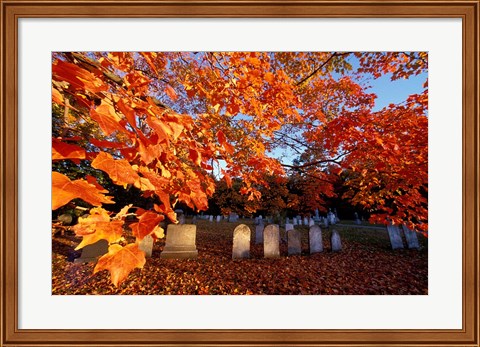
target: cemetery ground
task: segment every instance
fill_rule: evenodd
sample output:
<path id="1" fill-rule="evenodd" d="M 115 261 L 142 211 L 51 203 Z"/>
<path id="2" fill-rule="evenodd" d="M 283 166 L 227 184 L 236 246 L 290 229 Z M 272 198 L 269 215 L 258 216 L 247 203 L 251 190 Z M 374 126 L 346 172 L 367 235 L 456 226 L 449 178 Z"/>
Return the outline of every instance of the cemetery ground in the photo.
<path id="1" fill-rule="evenodd" d="M 302 255 L 287 256 L 287 244 L 283 241 L 280 246 L 280 258 L 263 258 L 263 244 L 255 244 L 255 226 L 253 220 L 240 220 L 236 223 L 199 220 L 197 224 L 196 243 L 198 251 L 198 259 L 161 259 L 160 254 L 165 246 L 165 238 L 155 242 L 152 257 L 148 259 L 143 269 L 135 269 L 117 289 L 110 280 L 108 270 L 93 274 L 94 263 L 73 263 L 82 251 L 73 251 L 81 240 L 70 230 L 54 235 L 52 241 L 52 295 L 118 295 L 199 295 L 203 294 L 226 295 L 387 295 L 428 295 L 428 240 L 419 234 L 420 250 L 392 250 L 386 229 L 355 228 L 356 226 L 330 226 L 330 230 L 322 227 L 323 253 L 308 254 L 308 226 L 295 226 L 302 234 Z M 252 231 L 250 259 L 232 260 L 232 241 L 234 228 L 242 223 L 248 225 Z M 342 242 L 342 252 L 331 252 L 330 236 L 333 229 L 339 230 Z M 280 227 L 282 239 L 286 235 Z"/>

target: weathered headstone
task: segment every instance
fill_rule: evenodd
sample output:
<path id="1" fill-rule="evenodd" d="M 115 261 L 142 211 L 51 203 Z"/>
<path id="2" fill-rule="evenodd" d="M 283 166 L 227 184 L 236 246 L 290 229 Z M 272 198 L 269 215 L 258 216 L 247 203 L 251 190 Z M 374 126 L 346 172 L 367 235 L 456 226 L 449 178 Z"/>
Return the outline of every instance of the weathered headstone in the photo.
<path id="1" fill-rule="evenodd" d="M 232 258 L 234 259 L 245 258 L 249 258 L 250 254 L 250 244 L 251 232 L 249 227 L 243 224 L 241 224 L 234 229 L 233 240 L 233 245 Z"/>
<path id="2" fill-rule="evenodd" d="M 209 218 L 209 222 L 213 222 L 213 215 L 210 215 Z"/>
<path id="3" fill-rule="evenodd" d="M 311 217 L 309 220 L 309 225 L 310 227 L 314 225 L 315 223 L 313 219 Z"/>
<path id="4" fill-rule="evenodd" d="M 181 209 L 175 209 L 174 212 L 175 212 L 177 216 L 177 220 L 178 220 L 180 224 L 182 216 L 183 216 L 183 221 L 185 220 L 184 211 Z"/>
<path id="5" fill-rule="evenodd" d="M 82 248 L 82 251 L 81 256 L 73 261 L 76 263 L 81 263 L 92 262 L 97 261 L 99 257 L 107 253 L 108 251 L 108 241 L 103 239 L 100 240 L 95 243 L 91 244 L 90 244 Z"/>
<path id="6" fill-rule="evenodd" d="M 389 224 L 388 226 L 387 224 L 387 229 L 391 244 L 393 250 L 398 249 L 402 249 L 404 248 L 403 241 L 401 236 L 399 227 L 396 225 Z"/>
<path id="7" fill-rule="evenodd" d="M 340 236 L 337 230 L 334 229 L 332 232 L 331 241 L 332 252 L 336 252 L 341 251 L 342 247 L 341 240 Z"/>
<path id="8" fill-rule="evenodd" d="M 329 220 L 327 216 L 325 219 L 324 217 L 324 227 L 327 228 L 329 227 Z"/>
<path id="9" fill-rule="evenodd" d="M 355 218 L 355 222 L 358 226 L 359 224 L 360 226 L 361 222 L 360 220 L 357 212 L 354 213 Z"/>
<path id="10" fill-rule="evenodd" d="M 183 214 L 181 214 L 178 219 L 180 225 L 181 224 L 185 224 L 185 215 Z"/>
<path id="11" fill-rule="evenodd" d="M 288 243 L 288 255 L 296 255 L 301 254 L 301 235 L 300 230 L 293 230 L 293 229 L 287 231 Z"/>
<path id="12" fill-rule="evenodd" d="M 323 252 L 322 232 L 320 227 L 316 225 L 314 225 L 310 227 L 309 234 L 309 240 L 310 254 L 316 253 Z"/>
<path id="13" fill-rule="evenodd" d="M 308 221 L 307 217 L 304 217 L 303 220 L 303 225 L 308 225 Z"/>
<path id="14" fill-rule="evenodd" d="M 261 244 L 263 243 L 264 235 L 263 237 L 264 230 L 264 226 L 262 222 L 261 224 L 257 225 L 255 231 L 255 243 L 257 244 Z"/>
<path id="15" fill-rule="evenodd" d="M 410 229 L 405 225 L 402 225 L 402 227 L 407 243 L 409 249 L 419 249 L 420 247 L 418 240 L 417 233 L 414 231 Z"/>
<path id="16" fill-rule="evenodd" d="M 221 221 L 221 216 L 220 215 L 216 217 L 216 221 L 217 223 Z"/>
<path id="17" fill-rule="evenodd" d="M 336 218 L 334 214 L 330 211 L 328 214 L 329 224 L 336 224 Z"/>
<path id="18" fill-rule="evenodd" d="M 280 256 L 279 245 L 279 226 L 275 224 L 271 224 L 264 228 L 264 258 L 274 258 Z"/>
<path id="19" fill-rule="evenodd" d="M 73 219 L 72 215 L 68 214 L 62 214 L 58 216 L 58 221 L 62 223 L 64 225 L 71 225 Z"/>
<path id="20" fill-rule="evenodd" d="M 154 241 L 152 236 L 151 235 L 147 235 L 138 243 L 138 247 L 140 250 L 145 252 L 146 257 L 151 257 L 152 255 L 153 245 Z"/>
<path id="21" fill-rule="evenodd" d="M 169 224 L 167 228 L 166 241 L 165 247 L 160 256 L 160 258 L 178 259 L 191 258 L 195 258 L 199 255 L 195 244 L 196 236 L 196 225 L 189 224 L 177 225 L 173 224 Z"/>
<path id="22" fill-rule="evenodd" d="M 297 223 L 298 225 L 302 225 L 302 217 L 301 216 L 297 216 L 296 219 L 297 219 Z"/>
<path id="23" fill-rule="evenodd" d="M 338 214 L 336 208 L 334 208 L 334 209 L 333 213 L 334 211 L 335 224 L 340 222 L 340 220 L 338 216 Z"/>
<path id="24" fill-rule="evenodd" d="M 283 243 L 287 243 L 288 241 L 288 232 L 289 230 L 293 230 L 294 228 L 293 224 L 289 223 L 286 223 L 285 226 L 285 234 L 282 233 L 281 238 Z"/>
<path id="25" fill-rule="evenodd" d="M 229 216 L 229 222 L 233 222 L 233 223 L 238 221 L 238 215 L 235 213 L 231 213 Z"/>

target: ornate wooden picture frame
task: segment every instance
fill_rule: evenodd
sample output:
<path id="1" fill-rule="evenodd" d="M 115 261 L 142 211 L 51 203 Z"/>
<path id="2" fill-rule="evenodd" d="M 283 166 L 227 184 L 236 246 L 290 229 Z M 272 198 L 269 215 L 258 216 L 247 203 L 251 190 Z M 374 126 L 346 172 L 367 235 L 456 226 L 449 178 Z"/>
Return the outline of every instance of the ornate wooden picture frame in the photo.
<path id="1" fill-rule="evenodd" d="M 478 170 L 479 166 L 479 1 L 439 1 L 435 0 L 413 1 L 336 1 L 330 0 L 280 1 L 218 0 L 182 1 L 157 1 L 129 0 L 118 2 L 91 0 L 42 0 L 38 1 L 20 0 L 1 1 L 2 50 L 1 55 L 1 116 L 0 120 L 1 194 L 0 208 L 1 218 L 1 346 L 238 346 L 265 346 L 370 345 L 393 346 L 406 345 L 479 346 L 479 177 Z M 19 221 L 18 214 L 18 161 L 18 102 L 18 19 L 23 18 L 112 18 L 116 17 L 147 18 L 389 18 L 461 18 L 463 25 L 463 104 L 462 122 L 463 130 L 462 153 L 463 208 L 462 235 L 462 292 L 463 329 L 453 330 L 269 330 L 222 330 L 218 329 L 198 330 L 187 329 L 179 330 L 35 330 L 19 329 L 18 230 Z"/>

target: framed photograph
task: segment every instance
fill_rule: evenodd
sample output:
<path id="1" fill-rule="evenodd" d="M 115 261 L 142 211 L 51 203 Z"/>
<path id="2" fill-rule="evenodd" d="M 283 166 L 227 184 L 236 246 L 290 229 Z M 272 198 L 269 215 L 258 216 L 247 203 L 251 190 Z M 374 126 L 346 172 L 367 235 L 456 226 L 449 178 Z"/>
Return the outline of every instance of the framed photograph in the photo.
<path id="1" fill-rule="evenodd" d="M 2 1 L 1 162 L 1 346 L 331 346 L 346 345 L 479 346 L 478 217 L 479 117 L 479 1 L 383 1 L 151 1 L 10 1 Z M 287 225 L 311 235 L 314 223 L 326 228 L 339 222 L 336 209 L 296 216 L 301 206 L 309 206 L 308 189 L 296 194 L 297 211 L 289 204 L 289 214 L 267 214 L 267 224 L 280 224 L 280 250 L 258 245 L 248 228 L 229 233 L 225 262 L 220 261 L 208 276 L 237 273 L 225 288 L 207 287 L 198 267 L 176 268 L 193 282 L 177 290 L 151 291 L 168 285 L 168 278 L 156 277 L 155 284 L 149 283 L 143 268 L 146 236 L 163 237 L 163 227 L 169 236 L 161 244 L 162 257 L 178 255 L 173 229 L 161 224 L 163 217 L 180 224 L 233 225 L 242 213 L 218 203 L 218 212 L 181 215 L 204 205 L 210 177 L 199 173 L 215 169 L 206 158 L 218 159 L 219 181 L 231 189 L 232 180 L 239 179 L 239 166 L 251 164 L 252 148 L 262 148 L 277 120 L 304 117 L 319 104 L 311 122 L 275 138 L 279 145 L 288 146 L 287 135 L 300 131 L 330 157 L 307 151 L 312 162 L 325 164 L 324 171 L 300 171 L 306 175 L 343 174 L 344 182 L 363 193 L 365 183 L 375 179 L 374 193 L 385 183 L 355 163 L 366 156 L 373 173 L 383 169 L 391 153 L 402 153 L 402 170 L 410 170 L 408 182 L 398 179 L 395 198 L 386 223 L 399 224 L 407 248 L 418 248 L 410 238 L 410 227 L 423 232 L 420 244 L 429 246 L 424 250 L 380 251 L 388 255 L 369 268 L 361 258 L 368 253 L 353 253 L 346 232 L 327 231 L 329 242 L 322 257 L 330 265 L 317 268 L 302 252 L 301 236 L 287 233 Z M 394 80 L 414 78 L 419 87 L 391 87 L 381 106 L 370 113 L 372 94 L 355 91 L 357 80 L 369 75 L 375 80 L 387 73 Z M 111 202 L 103 189 L 115 184 L 137 191 L 146 200 L 156 194 L 157 199 L 115 210 L 102 209 Z M 79 250 L 97 242 L 101 222 L 106 241 L 96 267 L 74 263 L 74 243 Z M 261 115 L 270 111 L 248 131 L 260 134 L 245 146 L 248 159 L 225 160 L 247 136 L 248 114 Z M 96 170 L 65 176 L 72 166 L 51 165 L 56 159 L 89 160 Z M 276 165 L 261 155 L 242 182 L 255 181 L 262 168 L 275 172 Z M 368 195 L 356 194 L 356 200 L 368 214 L 371 231 L 383 216 L 374 214 Z M 268 267 L 257 259 L 233 261 L 246 256 L 263 258 L 263 251 L 293 259 Z M 377 280 L 336 269 L 358 262 L 378 275 Z M 398 124 L 398 142 L 385 143 L 385 138 L 371 135 L 381 127 L 386 128 Z M 349 157 L 348 139 L 356 139 L 353 129 L 358 131 L 355 147 L 367 142 L 362 157 Z M 155 82 L 156 98 L 142 93 L 149 76 L 158 76 L 161 68 L 166 74 Z M 332 286 L 318 287 L 313 276 L 304 275 L 309 270 L 324 271 Z M 120 252 L 136 255 L 130 269 L 113 265 Z M 259 270 L 273 282 L 285 282 L 272 291 L 248 276 L 259 276 Z M 409 204 L 403 197 L 419 181 L 415 201 L 404 211 L 397 207 Z M 283 166 L 294 171 L 309 168 L 304 156 Z M 252 212 L 239 218 L 253 229 L 263 218 Z M 186 175 L 194 179 L 168 192 L 172 174 L 179 183 Z M 394 230 L 383 227 L 384 239 L 395 249 Z M 331 120 L 331 111 L 347 115 L 329 127 L 318 126 Z M 306 91 L 304 100 L 290 93 L 292 83 Z M 327 166 L 336 160 L 335 153 L 344 160 L 343 171 Z M 241 204 L 249 205 L 257 192 L 250 183 L 243 193 L 253 196 Z M 160 261 L 149 264 L 148 271 L 167 272 Z M 360 225 L 362 215 L 350 210 L 352 224 Z M 186 256 L 197 257 L 194 235 Z M 178 198 L 184 210 L 171 205 L 169 194 Z M 79 226 L 63 228 L 68 218 L 75 218 Z M 354 241 L 378 242 L 360 233 Z M 338 149 L 328 149 L 340 137 L 346 139 Z M 421 166 L 408 166 L 411 160 L 423 161 Z M 78 197 L 89 204 L 69 204 Z M 324 252 L 321 242 L 310 247 Z M 315 79 L 323 67 L 326 78 Z M 408 118 L 414 109 L 421 117 Z M 209 136 L 215 140 L 197 146 Z M 342 74 L 354 68 L 356 75 Z M 324 185 L 309 190 L 331 189 Z M 207 247 L 197 242 L 200 253 Z M 159 255 L 158 241 L 152 251 Z M 79 262 L 89 260 L 85 252 Z M 202 128 L 192 123 L 189 113 Z"/>

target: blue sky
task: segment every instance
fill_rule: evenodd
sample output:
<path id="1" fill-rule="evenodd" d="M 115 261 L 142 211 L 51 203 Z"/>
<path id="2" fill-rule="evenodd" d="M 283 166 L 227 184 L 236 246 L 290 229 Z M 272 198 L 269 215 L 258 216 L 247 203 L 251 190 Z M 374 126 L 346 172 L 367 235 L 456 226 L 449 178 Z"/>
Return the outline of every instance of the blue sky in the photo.
<path id="1" fill-rule="evenodd" d="M 375 80 L 370 81 L 371 88 L 369 90 L 377 95 L 374 111 L 377 111 L 391 103 L 399 103 L 407 99 L 408 95 L 421 93 L 423 90 L 423 84 L 428 76 L 425 72 L 416 76 L 412 76 L 408 79 L 401 79 L 393 81 L 390 80 L 390 74 L 381 77 Z"/>
<path id="2" fill-rule="evenodd" d="M 406 100 L 409 95 L 423 93 L 423 85 L 427 78 L 427 73 L 422 73 L 415 76 L 411 76 L 407 79 L 400 79 L 391 81 L 391 74 L 387 74 L 377 79 L 370 79 L 367 83 L 370 87 L 367 92 L 374 92 L 377 96 L 373 110 L 374 111 L 378 111 L 392 103 L 397 104 Z M 291 164 L 296 155 L 293 151 L 282 149 L 276 149 L 270 154 L 274 157 L 278 158 L 282 157 L 282 163 Z"/>

